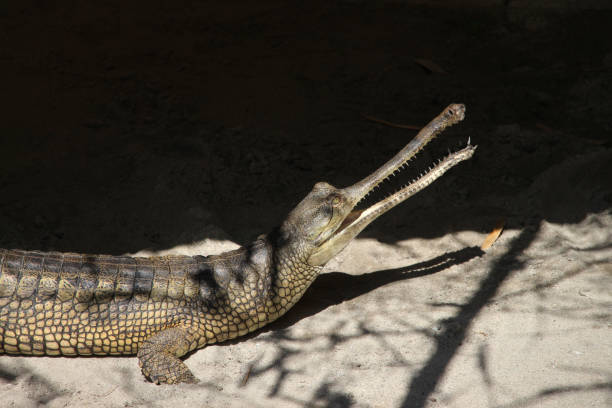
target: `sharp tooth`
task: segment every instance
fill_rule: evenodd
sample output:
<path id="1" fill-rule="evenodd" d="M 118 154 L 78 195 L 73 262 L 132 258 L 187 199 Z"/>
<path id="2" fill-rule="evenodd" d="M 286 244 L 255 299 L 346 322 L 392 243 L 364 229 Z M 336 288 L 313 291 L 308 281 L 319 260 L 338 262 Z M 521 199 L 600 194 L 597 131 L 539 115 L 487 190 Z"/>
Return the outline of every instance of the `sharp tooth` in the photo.
<path id="1" fill-rule="evenodd" d="M 471 137 L 468 137 L 468 140 L 467 145 L 470 146 L 471 141 Z"/>

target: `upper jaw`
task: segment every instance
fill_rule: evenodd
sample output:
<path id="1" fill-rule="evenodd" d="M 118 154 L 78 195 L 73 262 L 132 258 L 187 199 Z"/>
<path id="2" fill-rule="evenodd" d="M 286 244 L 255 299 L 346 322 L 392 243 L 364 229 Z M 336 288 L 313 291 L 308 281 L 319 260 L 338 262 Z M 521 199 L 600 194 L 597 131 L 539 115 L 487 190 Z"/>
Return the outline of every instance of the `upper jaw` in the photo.
<path id="1" fill-rule="evenodd" d="M 346 199 L 346 215 L 333 234 L 313 251 L 308 260 L 311 265 L 324 265 L 339 252 L 360 232 L 376 218 L 426 187 L 455 165 L 464 160 L 470 159 L 477 147 L 469 143 L 466 147 L 445 157 L 426 173 L 392 195 L 362 211 L 351 211 L 361 200 L 378 185 L 402 168 L 431 140 L 444 129 L 464 119 L 465 106 L 461 104 L 451 104 L 419 132 L 416 137 L 391 159 L 372 174 L 355 184 L 339 191 Z"/>

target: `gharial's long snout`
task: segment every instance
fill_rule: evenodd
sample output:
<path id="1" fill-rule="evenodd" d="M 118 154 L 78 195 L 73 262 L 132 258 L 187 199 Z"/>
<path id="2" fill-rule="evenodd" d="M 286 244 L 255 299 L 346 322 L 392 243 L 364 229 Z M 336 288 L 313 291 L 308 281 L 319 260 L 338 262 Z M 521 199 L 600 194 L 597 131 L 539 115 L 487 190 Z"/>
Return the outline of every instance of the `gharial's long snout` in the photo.
<path id="1" fill-rule="evenodd" d="M 390 196 L 364 210 L 358 211 L 352 211 L 359 202 L 377 186 L 407 165 L 410 160 L 430 141 L 446 128 L 463 120 L 465 115 L 465 106 L 461 104 L 452 104 L 421 130 L 414 139 L 386 163 L 373 173 L 357 183 L 338 191 L 344 198 L 347 215 L 336 231 L 311 254 L 308 261 L 312 265 L 323 265 L 339 252 L 360 232 L 373 221 L 381 215 L 426 187 L 455 165 L 472 157 L 477 146 L 471 145 L 469 139 L 466 147 L 445 157 L 439 161 L 423 175 Z"/>

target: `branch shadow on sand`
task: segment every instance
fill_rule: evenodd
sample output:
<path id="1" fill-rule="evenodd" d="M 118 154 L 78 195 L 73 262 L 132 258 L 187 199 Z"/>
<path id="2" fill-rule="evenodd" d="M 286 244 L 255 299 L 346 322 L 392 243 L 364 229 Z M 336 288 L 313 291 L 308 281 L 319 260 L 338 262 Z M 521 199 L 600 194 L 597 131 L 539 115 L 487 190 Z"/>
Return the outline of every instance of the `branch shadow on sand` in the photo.
<path id="1" fill-rule="evenodd" d="M 502 284 L 512 273 L 521 269 L 524 263 L 517 258 L 530 246 L 537 235 L 540 227 L 524 229 L 521 233 L 512 243 L 509 250 L 493 264 L 490 271 L 480 284 L 479 288 L 474 294 L 469 301 L 463 304 L 455 315 L 441 323 L 442 329 L 431 338 L 435 344 L 435 349 L 423 366 L 412 378 L 407 388 L 407 393 L 400 407 L 405 408 L 418 408 L 425 407 L 428 400 L 438 385 L 451 361 L 464 341 L 472 323 L 480 312 L 495 295 Z"/>
<path id="2" fill-rule="evenodd" d="M 57 389 L 52 383 L 45 378 L 35 373 L 28 367 L 20 365 L 6 366 L 0 363 L 0 384 L 5 383 L 17 384 L 19 382 L 22 388 L 20 392 L 23 392 L 25 398 L 35 406 L 40 407 L 45 406 L 55 399 L 66 394 L 66 391 Z"/>

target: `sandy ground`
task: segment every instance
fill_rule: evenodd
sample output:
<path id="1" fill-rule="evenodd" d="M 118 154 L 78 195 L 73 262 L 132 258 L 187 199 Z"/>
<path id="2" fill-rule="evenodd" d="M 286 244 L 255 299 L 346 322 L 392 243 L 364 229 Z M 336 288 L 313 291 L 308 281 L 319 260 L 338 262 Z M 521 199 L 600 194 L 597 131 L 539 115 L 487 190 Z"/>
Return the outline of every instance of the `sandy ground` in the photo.
<path id="1" fill-rule="evenodd" d="M 413 166 L 415 173 L 469 137 L 480 146 L 474 158 L 451 171 L 431 187 L 374 223 L 327 267 L 301 301 L 278 322 L 239 340 L 198 350 L 185 360 L 200 381 L 198 385 L 156 386 L 144 381 L 135 358 L 35 358 L 0 356 L 0 405 L 8 407 L 194 407 L 612 407 L 612 400 L 612 48 L 609 39 L 612 12 L 605 2 L 546 1 L 536 10 L 529 1 L 474 1 L 457 8 L 454 2 L 312 2 L 300 6 L 271 1 L 201 6 L 196 2 L 170 6 L 108 1 L 91 10 L 73 2 L 25 2 L 0 8 L 0 92 L 2 96 L 0 170 L 0 247 L 113 254 L 216 253 L 238 246 L 273 228 L 319 179 L 343 186 L 362 178 L 402 147 L 415 133 L 366 120 L 363 114 L 410 125 L 423 125 L 452 101 L 468 104 L 467 120 L 432 143 Z M 485 253 L 478 248 L 500 219 L 506 224 L 502 236 Z M 432 72 L 414 60 L 431 60 L 446 73 Z M 408 171 L 398 179 L 405 182 L 415 175 Z"/>

